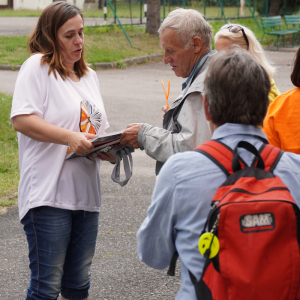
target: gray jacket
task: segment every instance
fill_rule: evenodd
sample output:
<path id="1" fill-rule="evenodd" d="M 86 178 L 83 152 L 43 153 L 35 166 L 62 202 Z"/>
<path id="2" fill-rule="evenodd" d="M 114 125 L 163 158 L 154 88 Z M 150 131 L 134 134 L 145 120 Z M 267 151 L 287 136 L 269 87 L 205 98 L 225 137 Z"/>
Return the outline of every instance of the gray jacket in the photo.
<path id="1" fill-rule="evenodd" d="M 204 72 L 208 65 L 209 59 L 217 51 L 210 51 L 200 62 L 193 76 L 186 87 L 171 106 L 164 116 L 163 128 L 155 127 L 146 123 L 143 124 L 138 134 L 138 140 L 139 146 L 148 155 L 157 161 L 156 168 L 156 175 L 165 161 L 174 153 L 192 150 L 198 146 L 211 138 L 211 132 L 205 117 L 201 93 L 203 92 L 203 85 L 205 74 Z"/>

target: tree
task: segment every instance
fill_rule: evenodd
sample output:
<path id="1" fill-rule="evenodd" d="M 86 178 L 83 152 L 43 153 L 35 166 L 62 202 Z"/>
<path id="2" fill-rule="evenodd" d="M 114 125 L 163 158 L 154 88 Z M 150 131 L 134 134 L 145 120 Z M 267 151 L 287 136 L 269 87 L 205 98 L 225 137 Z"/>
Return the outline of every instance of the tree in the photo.
<path id="1" fill-rule="evenodd" d="M 157 32 L 160 26 L 160 0 L 148 0 L 147 3 L 147 15 L 146 28 L 146 32 L 152 34 L 157 34 Z"/>
<path id="2" fill-rule="evenodd" d="M 300 8 L 300 0 L 284 0 L 281 7 L 280 6 L 279 14 L 282 15 L 293 14 L 298 12 Z"/>
<path id="3" fill-rule="evenodd" d="M 244 17 L 246 16 L 246 7 L 245 0 L 240 0 L 240 4 L 241 16 Z"/>
<path id="4" fill-rule="evenodd" d="M 269 16 L 273 16 L 289 14 L 297 13 L 299 11 L 300 5 L 300 0 L 272 0 L 270 1 L 269 12 Z"/>
<path id="5" fill-rule="evenodd" d="M 271 0 L 270 6 L 269 9 L 269 14 L 267 15 L 271 16 L 275 16 L 279 15 L 279 11 L 281 4 L 282 0 Z"/>

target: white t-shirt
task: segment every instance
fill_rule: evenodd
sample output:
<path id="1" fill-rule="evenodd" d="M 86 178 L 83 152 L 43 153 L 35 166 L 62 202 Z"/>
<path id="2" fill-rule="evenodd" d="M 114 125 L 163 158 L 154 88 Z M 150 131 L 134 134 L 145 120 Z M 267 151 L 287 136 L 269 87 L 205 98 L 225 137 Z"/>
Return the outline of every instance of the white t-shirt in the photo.
<path id="1" fill-rule="evenodd" d="M 36 141 L 18 132 L 20 177 L 18 197 L 20 220 L 24 217 L 29 209 L 40 206 L 50 206 L 64 209 L 75 210 L 100 211 L 101 196 L 99 172 L 100 164 L 99 160 L 92 161 L 85 158 L 77 158 L 65 161 L 65 157 L 68 147 L 63 145 Z M 42 54 L 35 54 L 25 61 L 20 70 L 16 83 L 12 104 L 11 119 L 17 115 L 32 114 L 39 116 L 51 124 L 77 132 L 90 132 L 94 129 L 97 134 L 103 134 L 105 129 L 109 127 L 100 90 L 97 74 L 90 68 L 87 76 L 81 77 L 80 82 L 74 82 L 68 78 L 64 81 L 57 72 L 57 80 L 53 73 L 48 75 L 49 65 L 40 65 Z"/>

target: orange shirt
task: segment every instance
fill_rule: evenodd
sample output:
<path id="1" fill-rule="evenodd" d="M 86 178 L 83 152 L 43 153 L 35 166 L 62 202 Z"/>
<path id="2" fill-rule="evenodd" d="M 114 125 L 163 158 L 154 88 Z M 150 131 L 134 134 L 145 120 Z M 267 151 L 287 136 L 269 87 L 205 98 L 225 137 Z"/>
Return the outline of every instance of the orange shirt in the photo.
<path id="1" fill-rule="evenodd" d="M 280 148 L 282 150 L 295 153 L 300 154 L 300 88 L 295 88 L 290 90 L 275 98 L 274 102 L 269 106 L 267 115 L 264 121 L 263 129 L 262 129 L 267 136 L 270 144 Z"/>

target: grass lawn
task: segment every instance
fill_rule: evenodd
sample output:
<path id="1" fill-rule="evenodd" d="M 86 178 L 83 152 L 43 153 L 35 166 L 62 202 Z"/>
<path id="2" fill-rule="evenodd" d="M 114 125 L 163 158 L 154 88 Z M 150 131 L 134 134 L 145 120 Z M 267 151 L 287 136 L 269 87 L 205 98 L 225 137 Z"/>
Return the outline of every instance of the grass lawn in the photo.
<path id="1" fill-rule="evenodd" d="M 0 64 L 18 65 L 23 63 L 28 57 L 27 46 L 27 37 L 11 37 L 1 36 L 0 39 Z"/>
<path id="2" fill-rule="evenodd" d="M 145 33 L 145 29 L 134 26 L 125 26 L 128 35 L 135 48 L 131 47 L 120 27 L 116 26 L 110 27 L 85 28 L 85 35 L 86 59 L 89 63 L 118 61 L 135 56 L 141 56 L 151 54 L 158 54 L 163 52 L 159 44 L 159 40 L 157 36 L 152 36 Z M 27 37 L 8 37 L 0 36 L 0 64 L 20 65 L 28 58 L 27 43 Z"/>
<path id="3" fill-rule="evenodd" d="M 0 115 L 0 129 L 1 127 L 0 136 L 0 212 L 1 210 L 1 206 L 9 206 L 14 205 L 16 200 L 15 193 L 16 195 L 19 179 L 18 151 L 17 135 L 14 129 L 10 120 L 10 115 L 12 99 L 12 96 L 7 95 L 0 93 L 0 102 L 1 106 Z M 9 200 L 7 196 L 12 196 Z"/>
<path id="4" fill-rule="evenodd" d="M 120 27 L 116 26 L 90 28 L 92 27 L 85 27 L 85 33 L 86 59 L 88 63 L 107 62 L 111 62 L 118 61 L 135 56 L 142 56 L 150 54 L 158 54 L 163 52 L 159 44 L 159 38 L 145 33 L 145 28 L 127 25 L 129 26 L 125 26 L 126 31 L 135 49 L 131 47 Z M 20 65 L 28 58 L 27 43 L 27 37 L 10 37 L 0 36 L 0 64 Z M 263 31 L 259 29 L 254 19 L 241 19 L 237 20 L 232 20 L 232 22 L 241 24 L 248 27 L 255 33 L 256 37 L 260 40 L 263 34 Z M 218 31 L 221 26 L 224 25 L 224 21 L 210 21 L 214 34 Z M 263 41 L 263 45 L 271 44 L 274 39 L 275 38 L 266 36 Z"/>
<path id="5" fill-rule="evenodd" d="M 146 55 L 163 53 L 163 51 L 159 44 L 159 40 L 158 36 L 153 36 L 146 33 L 144 28 L 133 26 L 126 26 L 126 31 L 132 43 L 135 48 L 132 48 L 126 38 L 121 28 L 117 26 L 112 27 L 85 28 L 85 35 L 86 59 L 89 63 L 104 62 L 110 62 L 117 61 L 136 56 L 141 56 Z"/>

